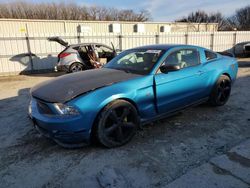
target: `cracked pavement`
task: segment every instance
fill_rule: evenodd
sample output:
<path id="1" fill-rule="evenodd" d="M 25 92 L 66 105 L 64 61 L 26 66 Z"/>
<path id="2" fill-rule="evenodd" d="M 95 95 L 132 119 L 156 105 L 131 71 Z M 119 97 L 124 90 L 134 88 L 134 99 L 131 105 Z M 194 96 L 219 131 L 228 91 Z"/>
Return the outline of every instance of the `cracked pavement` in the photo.
<path id="1" fill-rule="evenodd" d="M 72 150 L 64 149 L 40 135 L 34 129 L 27 116 L 27 109 L 29 101 L 29 89 L 39 82 L 53 78 L 59 74 L 25 75 L 5 77 L 0 77 L 0 129 L 0 187 L 108 187 L 170 187 L 183 176 L 193 173 L 189 178 L 193 180 L 198 179 L 194 174 L 204 178 L 207 174 L 212 173 L 215 180 L 221 173 L 223 183 L 217 185 L 227 186 L 226 182 L 234 175 L 231 186 L 236 185 L 237 188 L 249 186 L 249 174 L 239 177 L 241 172 L 233 170 L 241 167 L 241 163 L 248 165 L 248 161 L 237 162 L 236 166 L 227 167 L 234 164 L 229 161 L 239 160 L 239 156 L 248 156 L 248 152 L 237 148 L 239 144 L 250 138 L 250 59 L 241 59 L 238 78 L 233 87 L 231 97 L 225 106 L 214 108 L 205 104 L 190 108 L 172 117 L 147 125 L 139 131 L 133 140 L 125 146 L 113 149 L 107 149 L 97 145 L 92 145 Z M 204 187 L 213 181 L 205 181 Z M 249 166 L 245 166 L 247 172 L 249 173 Z"/>

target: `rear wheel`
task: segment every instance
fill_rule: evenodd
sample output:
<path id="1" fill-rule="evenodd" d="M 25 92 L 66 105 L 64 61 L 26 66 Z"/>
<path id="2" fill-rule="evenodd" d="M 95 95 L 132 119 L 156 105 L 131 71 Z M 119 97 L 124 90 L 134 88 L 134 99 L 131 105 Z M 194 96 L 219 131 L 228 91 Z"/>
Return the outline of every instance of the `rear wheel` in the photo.
<path id="1" fill-rule="evenodd" d="M 213 89 L 212 93 L 211 93 L 209 101 L 211 105 L 216 106 L 221 106 L 225 104 L 228 100 L 230 96 L 231 90 L 231 81 L 229 77 L 225 75 L 222 75 L 218 80 L 216 84 Z"/>
<path id="2" fill-rule="evenodd" d="M 85 70 L 84 65 L 80 63 L 76 63 L 78 62 L 74 63 L 70 66 L 69 71 L 69 72 L 73 72 L 72 73 L 81 71 Z"/>
<path id="3" fill-rule="evenodd" d="M 136 108 L 131 104 L 128 102 L 124 100 L 118 100 L 111 103 L 105 107 L 99 116 L 96 129 L 96 136 L 99 142 L 103 145 L 110 148 L 119 146 L 123 145 L 131 140 L 135 134 L 138 127 L 139 121 L 139 120 Z"/>

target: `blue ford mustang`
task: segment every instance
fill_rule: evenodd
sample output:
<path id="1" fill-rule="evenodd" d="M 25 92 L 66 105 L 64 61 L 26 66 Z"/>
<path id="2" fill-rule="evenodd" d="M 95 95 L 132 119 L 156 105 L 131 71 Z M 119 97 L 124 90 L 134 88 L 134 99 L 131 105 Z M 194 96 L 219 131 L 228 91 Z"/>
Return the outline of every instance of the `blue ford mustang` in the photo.
<path id="1" fill-rule="evenodd" d="M 112 60 L 101 69 L 91 70 L 62 76 L 42 83 L 36 86 L 31 89 L 31 100 L 29 108 L 29 114 L 36 128 L 43 134 L 51 138 L 59 144 L 66 147 L 73 147 L 82 145 L 90 142 L 91 138 L 95 138 L 102 144 L 107 147 L 114 147 L 122 145 L 128 142 L 134 136 L 138 126 L 150 121 L 167 116 L 189 106 L 209 101 L 212 106 L 219 106 L 223 105 L 227 102 L 230 95 L 231 87 L 237 76 L 238 66 L 236 59 L 222 55 L 201 47 L 186 45 L 150 45 L 127 50 L 123 52 Z"/>

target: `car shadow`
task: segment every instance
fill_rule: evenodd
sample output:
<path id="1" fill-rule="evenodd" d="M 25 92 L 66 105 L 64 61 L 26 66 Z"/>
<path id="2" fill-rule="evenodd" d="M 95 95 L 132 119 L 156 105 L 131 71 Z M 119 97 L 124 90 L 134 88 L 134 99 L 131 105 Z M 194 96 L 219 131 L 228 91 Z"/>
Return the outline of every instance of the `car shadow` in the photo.
<path id="1" fill-rule="evenodd" d="M 238 60 L 238 63 L 239 67 L 243 68 L 247 68 L 250 67 L 250 58 L 242 58 Z"/>
<path id="2" fill-rule="evenodd" d="M 22 75 L 38 74 L 45 73 L 50 73 L 54 72 L 54 66 L 56 65 L 58 58 L 50 54 L 45 57 L 42 58 L 37 56 L 36 54 L 30 53 L 32 54 L 26 53 L 22 53 L 11 57 L 9 60 L 15 64 L 14 66 L 18 66 L 17 64 L 20 64 L 25 67 L 19 74 Z"/>

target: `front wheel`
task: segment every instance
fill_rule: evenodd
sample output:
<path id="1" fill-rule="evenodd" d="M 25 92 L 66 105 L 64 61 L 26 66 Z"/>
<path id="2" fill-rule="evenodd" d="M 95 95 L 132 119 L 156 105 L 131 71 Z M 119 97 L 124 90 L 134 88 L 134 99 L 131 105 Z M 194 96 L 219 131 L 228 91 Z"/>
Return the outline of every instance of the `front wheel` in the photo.
<path id="1" fill-rule="evenodd" d="M 230 96 L 231 90 L 231 81 L 229 77 L 225 75 L 222 75 L 218 80 L 215 85 L 210 96 L 210 97 L 209 101 L 211 105 L 216 106 L 221 106 L 225 104 L 228 100 Z"/>
<path id="2" fill-rule="evenodd" d="M 130 103 L 124 100 L 117 100 L 113 102 L 112 102 L 105 107 L 102 111 L 98 118 L 98 120 L 96 130 L 96 137 L 101 144 L 109 148 L 116 147 L 120 146 L 125 144 L 131 140 L 135 134 L 139 124 L 139 120 L 136 108 Z"/>

